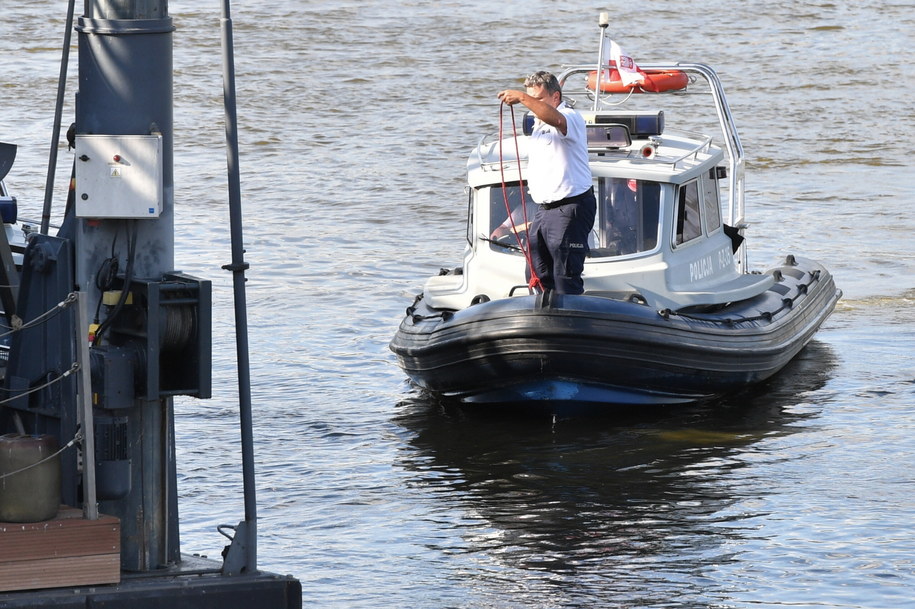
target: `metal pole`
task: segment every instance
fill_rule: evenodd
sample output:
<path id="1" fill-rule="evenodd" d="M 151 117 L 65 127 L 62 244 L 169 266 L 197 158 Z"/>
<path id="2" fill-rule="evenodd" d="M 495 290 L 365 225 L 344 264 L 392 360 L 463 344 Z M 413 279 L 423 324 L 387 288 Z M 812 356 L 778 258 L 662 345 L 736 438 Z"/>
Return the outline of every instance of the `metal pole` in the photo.
<path id="1" fill-rule="evenodd" d="M 257 559 L 256 535 L 256 493 L 254 476 L 253 424 L 250 379 L 245 284 L 245 271 L 249 266 L 244 260 L 243 230 L 239 167 L 233 40 L 229 0 L 223 0 L 221 26 L 222 40 L 224 100 L 226 125 L 228 184 L 232 263 L 223 267 L 233 273 L 240 417 L 246 534 L 245 547 L 247 558 L 246 571 L 256 572 Z"/>
<path id="2" fill-rule="evenodd" d="M 49 158 L 48 170 L 45 189 L 44 202 L 40 230 L 41 234 L 48 234 L 50 222 L 51 208 L 53 193 L 53 187 L 56 173 L 57 151 L 59 143 L 62 109 L 66 87 L 66 81 L 68 69 L 68 61 L 71 42 L 73 17 L 75 0 L 70 0 L 68 4 L 68 11 L 66 21 L 64 41 L 61 60 L 56 104 Z"/>
<path id="3" fill-rule="evenodd" d="M 606 34 L 606 30 L 609 24 L 609 13 L 602 11 L 599 15 L 599 26 L 601 30 L 600 43 L 598 53 L 597 75 L 595 89 L 595 95 L 593 109 L 595 111 L 599 110 L 599 106 L 603 71 L 603 63 L 606 58 L 603 57 L 604 41 Z"/>
<path id="4" fill-rule="evenodd" d="M 79 368 L 77 380 L 77 388 L 79 423 L 82 431 L 83 471 L 84 493 L 83 503 L 84 517 L 89 520 L 98 520 L 98 509 L 96 487 L 94 425 L 91 394 L 91 379 L 88 334 L 88 312 L 86 292 L 77 292 L 77 301 L 75 331 L 77 358 Z"/>

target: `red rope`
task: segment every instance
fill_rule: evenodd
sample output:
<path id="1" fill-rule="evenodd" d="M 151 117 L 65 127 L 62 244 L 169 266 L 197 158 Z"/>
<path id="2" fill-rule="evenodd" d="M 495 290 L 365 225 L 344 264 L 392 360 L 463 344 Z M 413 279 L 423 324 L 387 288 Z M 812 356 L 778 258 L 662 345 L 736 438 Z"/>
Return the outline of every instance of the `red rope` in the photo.
<path id="1" fill-rule="evenodd" d="M 512 219 L 512 212 L 510 206 L 504 172 L 503 151 L 503 130 L 505 101 L 500 104 L 499 147 L 499 160 L 502 192 L 508 220 L 519 247 L 525 257 L 531 277 L 528 285 L 529 289 L 536 289 L 543 291 L 541 282 L 533 267 L 529 244 L 530 240 L 530 228 L 527 217 L 523 177 L 521 171 L 521 161 L 513 106 L 509 105 L 511 113 L 511 119 L 517 164 L 523 224 L 528 227 L 528 244 L 523 243 L 521 239 L 515 223 Z"/>

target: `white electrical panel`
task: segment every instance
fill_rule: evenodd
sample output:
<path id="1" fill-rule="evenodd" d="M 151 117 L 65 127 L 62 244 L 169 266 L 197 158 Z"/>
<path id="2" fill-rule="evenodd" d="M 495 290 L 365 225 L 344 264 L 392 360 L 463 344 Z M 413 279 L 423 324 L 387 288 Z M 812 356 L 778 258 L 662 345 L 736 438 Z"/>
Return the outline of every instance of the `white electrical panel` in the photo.
<path id="1" fill-rule="evenodd" d="M 77 217 L 96 218 L 158 218 L 162 210 L 163 184 L 162 135 L 76 135 L 75 209 Z"/>

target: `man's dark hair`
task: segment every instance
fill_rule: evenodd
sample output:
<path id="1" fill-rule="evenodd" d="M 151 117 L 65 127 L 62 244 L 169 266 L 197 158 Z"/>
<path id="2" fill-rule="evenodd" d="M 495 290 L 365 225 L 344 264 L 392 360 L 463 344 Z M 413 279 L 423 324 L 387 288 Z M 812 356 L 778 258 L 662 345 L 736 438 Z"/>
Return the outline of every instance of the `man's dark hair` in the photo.
<path id="1" fill-rule="evenodd" d="M 556 77 L 552 73 L 545 71 L 538 71 L 526 78 L 524 85 L 526 88 L 530 87 L 541 86 L 550 94 L 557 92 L 562 93 L 560 85 Z"/>

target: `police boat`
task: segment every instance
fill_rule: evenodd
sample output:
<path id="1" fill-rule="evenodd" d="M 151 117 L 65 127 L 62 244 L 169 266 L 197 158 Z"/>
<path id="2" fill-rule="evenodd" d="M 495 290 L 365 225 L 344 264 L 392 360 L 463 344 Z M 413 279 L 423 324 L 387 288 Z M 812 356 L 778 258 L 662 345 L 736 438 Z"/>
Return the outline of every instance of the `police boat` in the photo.
<path id="1" fill-rule="evenodd" d="M 718 74 L 708 65 L 696 63 L 645 64 L 635 67 L 641 81 L 620 83 L 621 66 L 629 58 L 617 51 L 606 64 L 608 40 L 603 22 L 598 64 L 569 66 L 559 75 L 564 97 L 585 117 L 597 209 L 584 271 L 584 294 L 570 295 L 532 289 L 526 276 L 526 229 L 536 207 L 525 190 L 526 144 L 532 117 L 510 118 L 512 132 L 483 137 L 467 161 L 469 204 L 467 238 L 461 265 L 429 278 L 410 306 L 389 346 L 412 383 L 436 395 L 469 403 L 538 403 L 552 406 L 573 403 L 634 405 L 687 403 L 717 397 L 746 387 L 776 374 L 808 343 L 833 310 L 841 294 L 828 270 L 818 262 L 790 253 L 766 271 L 748 270 L 744 192 L 745 160 L 739 138 Z M 675 130 L 666 123 L 673 117 L 690 131 Z M 697 110 L 696 99 L 704 99 L 706 111 Z M 720 131 L 720 140 L 703 133 Z"/>

